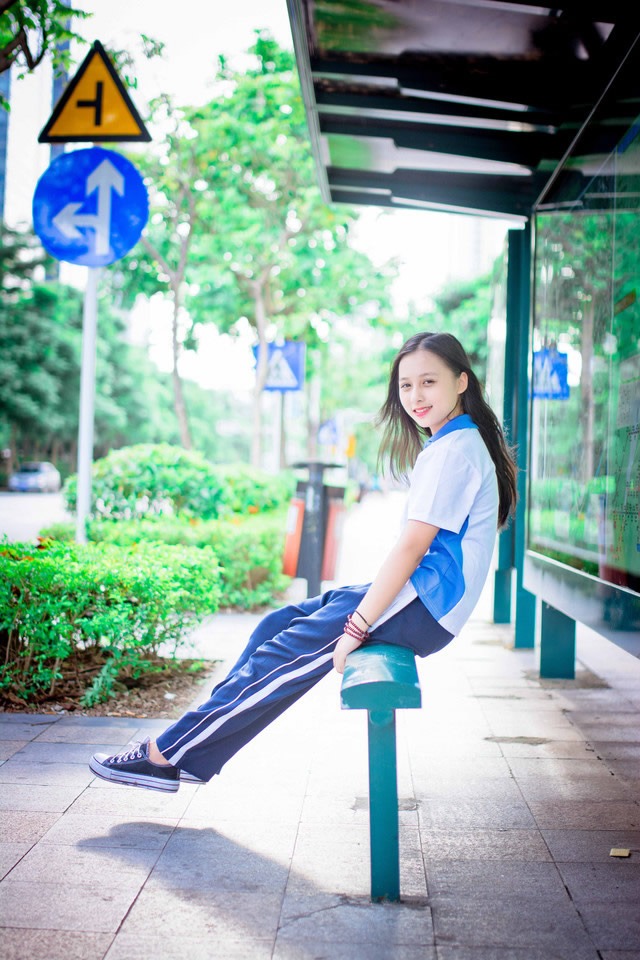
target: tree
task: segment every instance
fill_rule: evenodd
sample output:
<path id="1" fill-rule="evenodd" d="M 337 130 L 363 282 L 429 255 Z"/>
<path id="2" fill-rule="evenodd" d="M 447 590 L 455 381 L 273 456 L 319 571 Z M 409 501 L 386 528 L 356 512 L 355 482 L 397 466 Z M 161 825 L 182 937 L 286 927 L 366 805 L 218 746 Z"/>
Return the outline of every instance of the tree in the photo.
<path id="1" fill-rule="evenodd" d="M 223 60 L 219 66 L 216 98 L 204 107 L 177 110 L 165 100 L 155 105 L 155 120 L 170 117 L 173 123 L 162 145 L 162 154 L 137 158 L 146 175 L 152 196 L 150 224 L 142 243 L 123 265 L 126 295 L 168 290 L 173 300 L 173 340 L 175 401 L 184 446 L 190 443 L 178 366 L 181 350 L 197 346 L 197 325 L 213 321 L 221 331 L 235 333 L 242 317 L 255 329 L 259 358 L 253 398 L 252 463 L 260 465 L 262 396 L 267 370 L 267 343 L 280 335 L 304 340 L 312 350 L 329 338 L 335 317 L 363 314 L 372 319 L 387 310 L 391 269 L 375 269 L 367 257 L 349 246 L 349 226 L 354 216 L 347 210 L 327 207 L 319 196 L 293 54 L 283 50 L 265 34 L 259 33 L 252 51 L 255 65 L 243 73 L 231 71 Z"/>
<path id="2" fill-rule="evenodd" d="M 84 43 L 84 39 L 70 28 L 71 17 L 83 19 L 89 15 L 81 10 L 71 8 L 62 0 L 0 0 L 0 73 L 9 69 L 14 63 L 24 72 L 33 71 L 49 53 L 56 74 L 65 71 L 70 65 L 69 43 L 71 39 Z"/>

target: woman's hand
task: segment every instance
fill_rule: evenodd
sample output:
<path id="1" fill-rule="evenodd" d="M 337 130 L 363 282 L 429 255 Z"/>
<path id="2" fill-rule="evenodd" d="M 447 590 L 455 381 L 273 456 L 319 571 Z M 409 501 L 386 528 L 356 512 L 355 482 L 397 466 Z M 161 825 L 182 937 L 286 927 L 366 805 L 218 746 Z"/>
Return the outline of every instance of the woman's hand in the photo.
<path id="1" fill-rule="evenodd" d="M 350 635 L 343 633 L 338 640 L 337 644 L 334 651 L 333 658 L 334 667 L 338 673 L 343 674 L 347 655 L 361 646 L 361 642 Z"/>

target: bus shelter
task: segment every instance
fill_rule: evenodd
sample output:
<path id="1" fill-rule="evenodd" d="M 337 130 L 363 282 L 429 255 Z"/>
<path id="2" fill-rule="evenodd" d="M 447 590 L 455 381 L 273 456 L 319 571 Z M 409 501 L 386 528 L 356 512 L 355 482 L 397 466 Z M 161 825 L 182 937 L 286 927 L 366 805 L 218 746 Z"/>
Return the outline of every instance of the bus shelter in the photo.
<path id="1" fill-rule="evenodd" d="M 533 647 L 536 633 L 536 599 L 540 598 L 541 674 L 573 677 L 576 619 L 640 656 L 640 285 L 640 10 L 620 0 L 568 0 L 559 7 L 503 0 L 287 0 L 319 186 L 326 201 L 511 218 L 509 230 L 503 424 L 518 449 L 519 503 L 514 524 L 500 535 L 494 606 L 495 622 L 515 622 L 515 647 Z"/>

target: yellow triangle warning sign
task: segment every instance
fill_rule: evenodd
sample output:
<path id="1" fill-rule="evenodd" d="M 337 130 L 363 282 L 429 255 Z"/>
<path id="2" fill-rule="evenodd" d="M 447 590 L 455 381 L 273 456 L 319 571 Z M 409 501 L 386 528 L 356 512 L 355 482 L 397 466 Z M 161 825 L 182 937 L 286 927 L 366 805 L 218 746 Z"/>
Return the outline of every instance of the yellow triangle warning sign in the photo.
<path id="1" fill-rule="evenodd" d="M 65 89 L 50 118 L 38 138 L 39 142 L 91 142 L 150 141 L 150 137 L 124 86 L 100 42 L 95 40 L 91 50 Z"/>

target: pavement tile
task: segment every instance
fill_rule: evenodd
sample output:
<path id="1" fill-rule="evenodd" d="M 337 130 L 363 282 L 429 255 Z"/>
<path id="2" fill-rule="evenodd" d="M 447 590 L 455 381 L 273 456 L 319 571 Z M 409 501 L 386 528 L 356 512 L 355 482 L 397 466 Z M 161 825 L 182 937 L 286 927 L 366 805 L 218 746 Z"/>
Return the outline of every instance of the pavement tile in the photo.
<path id="1" fill-rule="evenodd" d="M 39 742 L 60 743 L 107 744 L 118 746 L 124 745 L 132 739 L 139 727 L 129 721 L 126 726 L 113 724 L 119 718 L 94 718 L 109 721 L 105 724 L 87 723 L 85 718 L 85 722 L 61 722 L 43 731 L 38 737 Z"/>
<path id="2" fill-rule="evenodd" d="M 292 941 L 299 944 L 310 941 L 322 943 L 355 943 L 366 949 L 367 957 L 370 943 L 389 950 L 393 948 L 395 958 L 395 946 L 403 944 L 433 944 L 433 935 L 430 909 L 420 900 L 389 904 L 372 904 L 368 897 L 351 897 L 325 893 L 318 893 L 313 895 L 287 894 L 284 901 L 278 936 L 278 945 L 281 950 L 285 941 Z"/>
<path id="3" fill-rule="evenodd" d="M 367 943 L 364 950 L 360 943 L 318 941 L 311 938 L 304 938 L 299 941 L 291 940 L 278 940 L 272 960 L 335 960 L 362 960 L 366 955 L 366 960 L 438 960 L 435 946 L 388 943 Z"/>
<path id="4" fill-rule="evenodd" d="M 583 722 L 580 726 L 581 734 L 582 738 L 590 741 L 607 742 L 605 741 L 619 742 L 638 743 L 640 737 L 637 724 L 637 714 L 632 718 L 636 721 L 634 725 L 626 725 L 619 722 L 614 723 L 610 722 L 595 723 L 589 724 Z"/>
<path id="5" fill-rule="evenodd" d="M 344 894 L 348 896 L 367 896 L 370 890 L 370 869 L 369 844 L 367 839 L 361 842 L 327 841 L 297 841 L 291 867 L 291 875 L 287 888 L 288 894 L 312 894 L 321 891 Z"/>
<path id="6" fill-rule="evenodd" d="M 104 816 L 125 817 L 178 817 L 182 815 L 191 801 L 194 791 L 188 787 L 173 793 L 112 784 L 103 781 L 104 788 L 85 790 L 75 801 L 69 812 L 79 815 L 88 815 L 97 814 Z"/>
<path id="7" fill-rule="evenodd" d="M 168 889 L 253 892 L 284 890 L 288 877 L 290 860 L 293 850 L 294 836 L 287 831 L 280 831 L 277 858 L 269 856 L 269 852 L 261 852 L 210 830 L 189 831 L 178 828 L 171 838 L 158 860 L 147 884 L 148 889 Z M 272 835 L 271 844 L 276 848 L 276 841 Z"/>
<path id="8" fill-rule="evenodd" d="M 63 812 L 71 805 L 83 788 L 70 785 L 62 786 L 54 786 L 7 783 L 0 783 L 0 811 L 49 812 Z"/>
<path id="9" fill-rule="evenodd" d="M 640 950 L 606 950 L 599 951 L 602 960 L 640 960 Z"/>
<path id="10" fill-rule="evenodd" d="M 28 741 L 52 729 L 56 724 L 50 720 L 46 721 L 41 719 L 29 720 L 24 719 L 24 715 L 20 715 L 22 719 L 19 721 L 0 719 L 0 740 L 21 740 Z"/>
<path id="11" fill-rule="evenodd" d="M 107 847 L 117 847 L 156 850 L 164 847 L 178 823 L 178 819 L 154 819 L 99 816 L 85 816 L 68 813 L 41 834 L 43 844 L 77 845 L 82 848 Z"/>
<path id="12" fill-rule="evenodd" d="M 568 894 L 555 864 L 546 862 L 460 861 L 426 861 L 428 891 L 430 898 L 461 900 L 469 899 L 488 900 L 522 897 L 532 901 L 545 900 L 568 901 Z"/>
<path id="13" fill-rule="evenodd" d="M 626 760 L 626 759 L 637 760 L 640 765 L 640 743 L 629 742 L 601 741 L 592 740 L 591 745 L 598 756 L 603 759 Z"/>
<path id="14" fill-rule="evenodd" d="M 121 848 L 92 848 L 84 849 L 69 845 L 37 844 L 11 872 L 11 881 L 55 883 L 64 878 L 64 884 L 95 884 L 99 881 L 107 886 L 117 885 L 123 877 L 136 879 L 141 885 L 150 873 L 158 856 L 158 850 L 128 848 L 124 856 Z"/>
<path id="15" fill-rule="evenodd" d="M 564 954 L 560 954 L 556 951 L 550 951 L 548 947 L 536 947 L 532 946 L 522 947 L 494 947 L 486 946 L 478 947 L 466 945 L 462 946 L 447 946 L 438 943 L 437 950 L 438 960 L 564 960 Z M 601 960 L 600 955 L 594 948 L 592 955 L 586 952 L 582 955 L 585 960 Z"/>
<path id="16" fill-rule="evenodd" d="M 463 831 L 422 831 L 422 845 L 425 861 L 436 860 L 483 860 L 531 861 L 544 862 L 552 859 L 540 833 L 536 830 L 475 830 L 471 833 Z"/>
<path id="17" fill-rule="evenodd" d="M 505 830 L 512 829 L 535 828 L 536 824 L 526 803 L 522 800 L 503 801 L 482 799 L 458 800 L 454 803 L 447 799 L 426 799 L 419 802 L 419 822 L 428 830 L 451 830 L 500 829 Z"/>
<path id="18" fill-rule="evenodd" d="M 140 882 L 136 880 L 128 881 L 123 878 L 116 884 L 108 886 L 96 880 L 94 885 L 84 884 L 3 881 L 0 885 L 0 912 L 5 926 L 22 928 L 87 932 L 112 933 L 116 931 L 138 893 Z"/>
<path id="19" fill-rule="evenodd" d="M 231 939 L 235 939 L 245 936 L 250 940 L 275 938 L 282 901 L 282 891 L 243 892 L 238 890 L 223 891 L 183 889 L 177 886 L 156 885 L 143 888 L 122 927 L 123 933 L 144 936 L 157 936 L 162 935 L 196 937 L 212 936 Z"/>
<path id="20" fill-rule="evenodd" d="M 0 761 L 4 762 L 14 755 L 26 745 L 27 741 L 21 740 L 0 740 Z"/>
<path id="21" fill-rule="evenodd" d="M 631 759 L 607 759 L 605 762 L 608 769 L 621 778 L 628 780 L 638 781 L 640 778 L 640 758 L 633 758 Z"/>
<path id="22" fill-rule="evenodd" d="M 485 901 L 457 899 L 436 902 L 433 906 L 433 920 L 437 943 L 452 941 L 459 945 L 537 949 L 547 950 L 547 956 L 564 960 L 596 960 L 597 954 L 574 906 L 568 901 L 531 901 L 525 898 L 494 900 L 489 910 Z"/>
<path id="23" fill-rule="evenodd" d="M 577 803 L 573 801 L 562 800 L 560 801 L 529 801 L 529 807 L 539 828 L 561 829 L 632 830 L 640 830 L 640 806 L 632 802 L 618 801 L 602 801 L 598 802 L 582 800 Z"/>
<path id="24" fill-rule="evenodd" d="M 510 758 L 509 765 L 514 776 L 518 779 L 530 777 L 555 777 L 572 779 L 583 777 L 610 777 L 610 772 L 605 763 L 592 755 L 592 758 L 578 759 L 543 758 L 538 759 L 524 758 Z"/>
<path id="25" fill-rule="evenodd" d="M 111 947 L 106 955 L 105 960 L 148 960 L 153 957 L 162 960 L 237 960 L 270 960 L 273 947 L 273 938 L 262 940 L 250 939 L 243 937 L 235 940 L 207 937 L 171 936 L 165 935 L 161 937 L 130 935 L 121 933 L 116 936 Z"/>
<path id="26" fill-rule="evenodd" d="M 16 811 L 3 811 L 0 820 L 0 842 L 36 843 L 60 818 L 60 813 L 51 813 Z"/>
<path id="27" fill-rule="evenodd" d="M 511 778 L 512 774 L 507 760 L 502 757 L 468 758 L 460 758 L 455 754 L 450 756 L 430 759 L 420 771 L 420 777 L 436 780 L 441 779 L 447 780 L 458 779 L 462 780 L 471 779 L 498 779 L 503 777 Z"/>
<path id="28" fill-rule="evenodd" d="M 14 758 L 8 761 L 0 766 L 0 783 L 28 784 L 46 786 L 75 786 L 84 788 L 94 779 L 94 775 L 87 766 L 83 766 L 79 764 L 70 764 L 32 761 L 24 762 Z"/>
<path id="29" fill-rule="evenodd" d="M 34 762 L 76 764 L 81 764 L 86 767 L 92 754 L 100 752 L 113 754 L 113 745 L 102 743 L 88 745 L 84 743 L 53 743 L 45 741 L 36 740 L 24 745 L 19 751 L 15 753 L 13 759 L 22 762 Z"/>
<path id="30" fill-rule="evenodd" d="M 320 797 L 309 795 L 305 797 L 300 820 L 301 826 L 317 824 L 332 828 L 339 824 L 369 826 L 369 803 L 368 796 L 343 798 Z M 409 826 L 418 826 L 417 801 L 412 797 L 399 797 L 399 824 Z"/>
<path id="31" fill-rule="evenodd" d="M 604 777 L 590 777 L 565 778 L 557 777 L 523 777 L 518 780 L 518 785 L 523 795 L 527 801 L 552 801 L 556 800 L 579 801 L 605 801 L 629 799 L 631 792 L 629 784 L 612 776 Z"/>
<path id="32" fill-rule="evenodd" d="M 414 774 L 415 797 L 420 800 L 429 799 L 443 799 L 455 803 L 465 799 L 493 799 L 497 801 L 516 801 L 521 800 L 521 794 L 517 783 L 512 779 L 505 777 L 494 778 L 444 779 L 431 780 L 428 775 Z"/>
<path id="33" fill-rule="evenodd" d="M 31 848 L 31 843 L 5 842 L 0 842 L 0 879 L 6 876 L 9 872 Z"/>
<path id="34" fill-rule="evenodd" d="M 610 852 L 611 848 L 621 848 L 640 849 L 640 831 L 618 830 L 562 830 L 542 829 L 541 832 L 555 862 L 611 862 Z"/>
<path id="35" fill-rule="evenodd" d="M 579 710 L 572 713 L 572 720 L 581 727 L 589 727 L 602 724 L 602 725 L 618 727 L 627 727 L 633 730 L 638 734 L 637 715 L 637 711 L 631 710 L 621 712 L 607 711 L 601 711 L 597 708 L 589 710 Z"/>
<path id="36" fill-rule="evenodd" d="M 224 821 L 252 822 L 258 814 L 256 806 L 255 783 L 252 790 L 248 783 L 245 789 L 221 792 L 216 790 L 217 783 L 199 789 L 189 806 L 188 819 L 218 824 Z M 282 789 L 265 789 L 260 791 L 259 808 L 259 817 L 262 822 L 271 823 L 298 821 L 304 800 L 304 794 L 300 792 L 291 793 Z"/>
<path id="37" fill-rule="evenodd" d="M 93 933 L 80 933 L 51 930 L 29 930 L 4 927 L 0 929 L 0 940 L 3 960 L 102 960 L 113 938 L 113 934 Z"/>
<path id="38" fill-rule="evenodd" d="M 559 863 L 558 869 L 573 900 L 578 901 L 591 901 L 611 903 L 626 901 L 640 904 L 640 863 L 633 863 L 630 859 L 612 860 L 608 863 Z"/>
<path id="39" fill-rule="evenodd" d="M 635 950 L 640 943 L 640 911 L 637 900 L 633 902 L 617 902 L 614 909 L 606 902 L 588 902 L 578 901 L 577 906 L 583 921 L 596 946 L 601 950 L 608 949 Z"/>
<path id="40" fill-rule="evenodd" d="M 567 759 L 586 760 L 597 759 L 596 751 L 591 745 L 582 741 L 569 741 L 547 740 L 541 743 L 501 742 L 500 746 L 505 757 L 509 760 L 513 758 L 534 759 Z"/>

